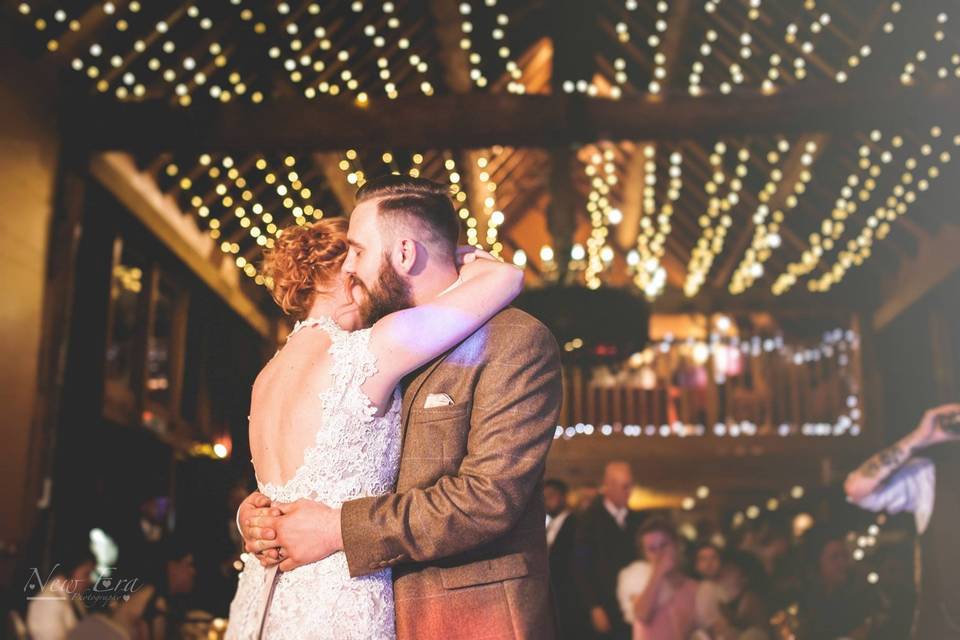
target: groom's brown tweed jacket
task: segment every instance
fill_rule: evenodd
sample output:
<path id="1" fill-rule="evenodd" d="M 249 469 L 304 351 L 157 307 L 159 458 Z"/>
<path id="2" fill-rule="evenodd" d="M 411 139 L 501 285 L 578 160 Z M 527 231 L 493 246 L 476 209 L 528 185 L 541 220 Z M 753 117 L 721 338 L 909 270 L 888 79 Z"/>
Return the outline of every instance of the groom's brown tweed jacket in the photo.
<path id="1" fill-rule="evenodd" d="M 345 502 L 341 517 L 344 548 L 351 575 L 358 576 L 393 566 L 397 630 L 399 640 L 520 639 L 548 640 L 555 637 L 549 587 L 542 483 L 545 460 L 556 428 L 562 393 L 559 351 L 550 330 L 524 312 L 512 308 L 502 311 L 470 338 L 420 372 L 406 387 L 403 400 L 403 439 L 397 493 Z M 423 406 L 429 394 L 448 394 L 455 404 L 427 409 Z"/>

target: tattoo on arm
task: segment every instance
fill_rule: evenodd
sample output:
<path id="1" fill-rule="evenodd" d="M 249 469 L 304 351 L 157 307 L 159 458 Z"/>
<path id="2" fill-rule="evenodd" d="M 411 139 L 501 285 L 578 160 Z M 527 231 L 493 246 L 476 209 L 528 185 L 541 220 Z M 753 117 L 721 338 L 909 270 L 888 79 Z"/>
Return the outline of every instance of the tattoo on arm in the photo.
<path id="1" fill-rule="evenodd" d="M 872 457 L 863 464 L 858 471 L 865 477 L 869 478 L 884 477 L 901 465 L 908 457 L 908 452 L 898 443 L 884 450 Z"/>

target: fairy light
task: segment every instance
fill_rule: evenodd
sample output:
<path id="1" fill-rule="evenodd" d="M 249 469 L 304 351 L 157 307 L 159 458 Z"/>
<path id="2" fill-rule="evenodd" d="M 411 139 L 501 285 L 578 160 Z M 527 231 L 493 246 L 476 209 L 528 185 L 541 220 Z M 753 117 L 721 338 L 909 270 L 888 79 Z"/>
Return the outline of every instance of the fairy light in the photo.
<path id="1" fill-rule="evenodd" d="M 233 185 L 239 193 L 239 202 L 234 209 L 234 213 L 240 225 L 255 242 L 260 247 L 272 248 L 274 244 L 274 238 L 280 235 L 280 230 L 274 222 L 272 214 L 264 208 L 260 202 L 255 200 L 253 192 L 249 188 L 246 178 L 234 167 L 227 170 L 227 176 L 233 181 Z M 263 173 L 271 173 L 266 160 L 261 156 L 256 158 L 254 166 Z M 259 275 L 254 267 L 244 265 L 243 269 L 248 276 L 255 278 Z M 262 229 L 260 225 L 265 225 Z"/>
<path id="2" fill-rule="evenodd" d="M 777 277 L 772 287 L 774 295 L 781 295 L 789 291 L 799 279 L 811 273 L 820 263 L 826 252 L 831 251 L 846 229 L 846 222 L 849 217 L 857 213 L 860 205 L 869 201 L 883 171 L 883 167 L 891 162 L 893 157 L 891 149 L 899 149 L 903 144 L 902 136 L 893 136 L 890 141 L 890 147 L 881 151 L 878 164 L 874 159 L 875 146 L 883 140 L 883 132 L 874 130 L 858 149 L 859 158 L 857 168 L 848 175 L 829 217 L 822 221 L 820 231 L 811 233 L 809 237 L 809 247 L 803 251 L 799 260 L 789 264 L 784 272 Z"/>
<path id="3" fill-rule="evenodd" d="M 811 168 L 819 151 L 817 143 L 811 140 L 805 143 L 800 160 L 802 167 L 796 180 L 789 187 L 791 192 L 783 198 L 783 207 L 771 212 L 769 203 L 774 196 L 787 185 L 781 184 L 783 168 L 776 168 L 771 171 L 771 178 L 758 196 L 760 203 L 753 217 L 755 228 L 751 244 L 732 275 L 728 288 L 731 294 L 738 295 L 750 288 L 764 273 L 764 265 L 774 251 L 781 246 L 780 228 L 786 213 L 796 208 L 801 195 L 806 192 L 807 186 L 812 179 Z M 777 149 L 768 154 L 768 161 L 772 164 L 778 162 L 780 156 L 789 152 L 790 146 L 786 140 L 779 140 Z"/>
<path id="4" fill-rule="evenodd" d="M 279 47 L 273 45 L 268 51 L 268 56 L 272 59 L 279 60 L 283 57 L 281 64 L 292 83 L 299 85 L 304 82 L 306 73 L 322 73 L 336 66 L 340 68 L 339 77 L 344 83 L 343 87 L 337 81 L 324 80 L 315 85 L 309 84 L 302 89 L 304 96 L 311 100 L 320 94 L 337 95 L 344 89 L 357 93 L 358 83 L 347 63 L 350 58 L 350 52 L 343 48 L 336 53 L 333 61 L 319 59 L 314 57 L 326 54 L 332 50 L 333 45 L 323 24 L 315 26 L 311 33 L 305 22 L 302 26 L 291 14 L 290 6 L 285 1 L 274 6 L 280 18 L 280 27 L 285 36 L 287 53 L 283 53 Z M 253 11 L 248 8 L 241 11 L 241 18 L 253 22 L 254 32 L 259 35 L 265 35 L 268 29 L 263 21 L 254 21 Z M 313 3 L 307 7 L 307 16 L 301 16 L 306 22 L 320 13 L 319 4 Z M 304 51 L 304 37 L 316 41 L 317 54 L 313 55 Z"/>
<path id="5" fill-rule="evenodd" d="M 187 76 L 176 88 L 179 103 L 183 106 L 189 106 L 192 102 L 192 95 L 206 85 L 209 79 L 208 74 L 213 74 L 227 66 L 228 60 L 219 42 L 214 41 L 208 45 L 201 60 L 189 56 L 182 59 L 179 65 L 187 72 Z M 230 101 L 235 96 L 243 95 L 247 89 L 238 71 L 233 71 L 228 75 L 229 87 L 222 86 L 218 83 L 212 83 L 208 91 L 211 97 L 225 103 Z M 212 19 L 202 15 L 197 6 L 191 5 L 187 10 L 187 15 L 204 31 L 210 31 L 214 25 Z M 159 69 L 159 60 L 153 65 Z M 170 68 L 171 76 L 177 73 Z"/>
<path id="6" fill-rule="evenodd" d="M 928 190 L 931 183 L 941 175 L 943 169 L 953 158 L 947 147 L 951 142 L 944 140 L 941 127 L 934 126 L 929 133 L 930 141 L 920 146 L 919 151 L 921 157 L 929 165 L 924 176 L 916 155 L 910 155 L 904 162 L 904 170 L 898 182 L 882 205 L 877 206 L 865 221 L 857 237 L 849 240 L 845 248 L 839 251 L 833 264 L 818 278 L 808 281 L 808 289 L 813 292 L 824 292 L 840 282 L 851 268 L 862 265 L 872 254 L 872 245 L 878 240 L 882 240 L 890 233 L 894 220 L 907 214 L 910 207 L 922 193 Z M 960 136 L 956 136 L 952 142 L 954 146 L 960 146 Z M 940 152 L 933 147 L 934 143 L 939 143 Z"/>
<path id="7" fill-rule="evenodd" d="M 183 176 L 177 183 L 195 210 L 198 217 L 206 221 L 207 233 L 213 241 L 221 240 L 222 226 L 219 218 L 211 215 L 210 209 L 202 197 L 192 191 L 193 185 L 189 177 Z M 259 275 L 255 267 L 239 254 L 240 244 L 229 240 L 223 240 L 217 245 L 223 255 L 229 257 L 248 277 L 255 278 Z M 233 205 L 233 200 L 225 183 L 221 181 L 215 185 L 213 193 L 218 197 L 225 211 L 230 210 Z M 220 162 L 227 171 L 232 180 L 238 180 L 239 172 L 235 169 L 231 156 L 225 156 Z M 249 228 L 251 225 L 248 219 L 247 224 L 241 223 L 245 218 L 245 209 L 241 206 L 233 209 L 243 228 Z M 166 174 L 171 177 L 179 176 L 179 168 L 172 162 L 165 167 Z M 211 160 L 207 154 L 200 158 L 201 166 L 210 166 Z M 221 176 L 220 168 L 215 166 L 208 169 L 212 176 Z M 261 277 L 257 282 L 261 284 L 267 281 Z"/>
<path id="8" fill-rule="evenodd" d="M 514 58 L 510 47 L 505 44 L 506 38 L 506 29 L 510 22 L 509 17 L 506 13 L 497 10 L 494 20 L 494 25 L 491 29 L 490 40 L 496 50 L 496 56 L 504 61 L 505 71 L 511 76 L 506 88 L 509 93 L 522 94 L 526 92 L 526 87 L 522 80 L 522 71 L 517 64 Z M 459 45 L 461 49 L 467 52 L 470 69 L 469 73 L 471 82 L 479 88 L 486 88 L 490 81 L 483 72 L 482 66 L 483 56 L 474 48 L 475 25 L 473 21 L 474 11 L 473 5 L 469 2 L 464 1 L 459 3 L 459 12 L 461 16 L 461 27 L 462 35 Z M 492 10 L 496 9 L 499 0 L 485 0 L 486 7 Z"/>
<path id="9" fill-rule="evenodd" d="M 654 33 L 648 36 L 646 44 L 650 48 L 654 62 L 653 75 L 648 84 L 648 91 L 652 94 L 659 94 L 666 80 L 666 55 L 661 50 L 662 44 L 669 27 L 668 14 L 670 5 L 664 0 L 659 0 L 656 4 L 657 15 L 654 22 Z M 637 3 L 633 0 L 627 0 L 627 10 L 636 9 Z M 623 73 L 623 82 L 617 82 L 621 85 L 626 84 L 626 74 Z"/>
<path id="10" fill-rule="evenodd" d="M 613 60 L 614 70 L 614 78 L 615 86 L 611 87 L 611 97 L 615 99 L 622 97 L 624 88 L 628 84 L 628 79 L 626 71 L 626 62 L 622 57 L 618 57 Z"/>
<path id="11" fill-rule="evenodd" d="M 470 246 L 483 247 L 478 238 L 479 228 L 479 223 L 473 212 L 470 211 L 467 205 L 467 194 L 464 188 L 462 173 L 458 171 L 456 162 L 451 152 L 445 152 L 444 168 L 447 172 L 447 178 L 453 200 L 459 216 L 466 226 L 466 233 L 467 241 Z M 416 177 L 420 176 L 420 166 L 424 160 L 422 154 L 416 153 L 412 157 L 413 167 L 408 171 L 411 176 Z M 484 202 L 485 206 L 489 205 L 492 211 L 494 202 L 491 195 Z"/>
<path id="12" fill-rule="evenodd" d="M 512 260 L 513 264 L 518 267 L 523 268 L 527 265 L 528 261 L 526 252 L 521 249 L 519 249 L 514 252 Z"/>
<path id="13" fill-rule="evenodd" d="M 905 64 L 902 72 L 900 76 L 900 82 L 905 85 L 912 85 L 915 81 L 915 75 L 919 67 L 923 65 L 930 57 L 926 49 L 921 48 L 917 50 Z M 935 20 L 936 24 L 933 37 L 936 44 L 934 46 L 940 47 L 944 46 L 945 38 L 945 33 L 942 28 L 949 20 L 948 14 L 942 12 L 937 15 Z M 937 70 L 937 76 L 941 79 L 946 79 L 949 75 L 949 69 L 945 66 L 940 66 Z M 952 61 L 955 66 L 957 76 L 960 77 L 960 67 L 956 66 L 960 60 L 956 54 L 954 54 Z"/>
<path id="14" fill-rule="evenodd" d="M 745 61 L 750 59 L 753 54 L 753 37 L 750 31 L 753 22 L 760 18 L 760 0 L 752 0 L 747 6 L 747 19 L 744 30 L 739 34 L 737 44 L 739 57 Z M 729 64 L 730 80 L 735 84 L 743 84 L 744 80 L 744 76 L 740 65 L 736 63 Z"/>
<path id="15" fill-rule="evenodd" d="M 657 171 L 655 146 L 649 145 L 643 151 L 645 159 L 644 168 L 645 173 L 643 199 L 643 216 L 641 217 L 636 252 L 628 255 L 628 266 L 635 270 L 634 283 L 651 300 L 662 294 L 666 281 L 666 271 L 661 262 L 665 252 L 665 241 L 671 230 L 671 220 L 676 202 L 680 197 L 682 190 L 682 154 L 678 151 L 671 153 L 669 159 L 669 186 L 667 192 L 667 199 L 657 212 L 656 195 Z"/>
<path id="16" fill-rule="evenodd" d="M 613 259 L 613 250 L 606 244 L 609 233 L 610 214 L 613 208 L 610 198 L 612 188 L 618 181 L 615 162 L 616 156 L 612 148 L 607 148 L 602 151 L 596 146 L 584 166 L 584 171 L 590 180 L 591 187 L 586 206 L 591 222 L 591 231 L 586 244 L 586 258 L 585 281 L 587 288 L 598 289 L 602 283 L 599 277 Z"/>
<path id="17" fill-rule="evenodd" d="M 344 152 L 343 158 L 338 163 L 338 168 L 344 173 L 346 182 L 353 187 L 358 188 L 364 184 L 365 180 L 365 173 L 359 168 L 358 157 L 358 152 L 354 149 L 349 149 Z M 420 174 L 414 174 L 413 169 L 410 174 L 415 177 Z"/>
<path id="18" fill-rule="evenodd" d="M 750 152 L 745 146 L 740 148 L 737 153 L 738 163 L 734 171 L 734 175 L 728 179 L 723 166 L 727 145 L 722 142 L 717 142 L 709 159 L 713 174 L 704 187 L 709 198 L 707 212 L 701 215 L 698 221 L 703 230 L 691 253 L 684 289 L 686 297 L 694 297 L 703 285 L 716 257 L 723 249 L 727 233 L 732 224 L 732 218 L 729 213 L 740 201 L 740 192 L 743 186 L 742 181 L 747 175 Z M 726 194 L 721 198 L 719 192 L 726 183 Z"/>
<path id="19" fill-rule="evenodd" d="M 704 60 L 708 59 L 712 53 L 719 36 L 716 30 L 709 28 L 705 31 L 704 37 L 699 46 L 697 52 L 697 56 L 692 64 L 690 73 L 688 77 L 689 93 L 694 96 L 699 96 L 703 94 L 703 90 L 701 84 L 704 71 Z M 707 6 L 715 6 L 714 2 L 708 2 Z M 708 9 L 708 13 L 713 12 Z"/>
<path id="20" fill-rule="evenodd" d="M 498 240 L 499 228 L 505 221 L 505 215 L 496 205 L 496 195 L 498 184 L 492 179 L 491 168 L 491 160 L 485 156 L 481 156 L 476 159 L 476 171 L 479 171 L 478 178 L 482 191 L 483 203 L 484 211 L 487 222 L 486 243 L 493 255 L 499 257 L 504 245 Z M 498 147 L 493 150 L 498 156 L 506 151 L 503 147 Z"/>

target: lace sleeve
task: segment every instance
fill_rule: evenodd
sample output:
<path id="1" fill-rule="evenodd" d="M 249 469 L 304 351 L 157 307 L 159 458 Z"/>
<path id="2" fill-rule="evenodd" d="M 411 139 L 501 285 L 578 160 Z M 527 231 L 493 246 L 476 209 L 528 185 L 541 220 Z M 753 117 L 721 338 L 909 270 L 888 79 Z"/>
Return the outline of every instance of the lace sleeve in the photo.
<path id="1" fill-rule="evenodd" d="M 371 418 L 377 413 L 377 408 L 361 390 L 362 386 L 367 380 L 378 372 L 376 358 L 370 349 L 371 328 L 352 332 L 339 332 L 333 336 L 330 351 L 333 360 L 331 370 L 335 392 L 333 396 L 347 407 L 355 410 L 367 418 Z"/>

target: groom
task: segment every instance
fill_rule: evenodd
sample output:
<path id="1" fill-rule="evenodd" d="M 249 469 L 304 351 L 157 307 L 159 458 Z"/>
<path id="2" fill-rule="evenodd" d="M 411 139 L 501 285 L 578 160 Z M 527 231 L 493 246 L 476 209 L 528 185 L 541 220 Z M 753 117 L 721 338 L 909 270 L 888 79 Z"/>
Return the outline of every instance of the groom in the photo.
<path id="1" fill-rule="evenodd" d="M 256 492 L 246 499 L 238 512 L 247 552 L 257 553 L 263 563 L 289 570 L 343 550 L 352 577 L 393 567 L 397 635 L 400 640 L 554 638 L 549 590 L 542 487 L 544 465 L 558 417 L 562 393 L 559 354 L 554 337 L 539 321 L 511 307 L 494 317 L 474 335 L 406 380 L 403 386 L 402 449 L 396 493 L 348 501 L 338 509 L 304 499 L 290 505 L 271 505 L 269 499 Z M 457 284 L 456 247 L 460 224 L 445 187 L 427 180 L 394 175 L 370 181 L 359 190 L 348 233 L 350 251 L 344 266 L 367 295 L 364 307 L 367 324 L 393 311 L 425 302 Z"/>

